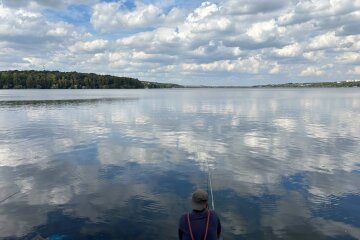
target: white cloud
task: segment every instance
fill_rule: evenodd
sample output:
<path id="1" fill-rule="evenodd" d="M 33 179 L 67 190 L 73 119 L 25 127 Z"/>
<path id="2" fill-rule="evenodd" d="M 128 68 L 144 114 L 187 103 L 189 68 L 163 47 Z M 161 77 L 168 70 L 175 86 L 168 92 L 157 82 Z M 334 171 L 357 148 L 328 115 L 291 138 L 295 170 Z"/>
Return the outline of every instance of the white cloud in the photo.
<path id="1" fill-rule="evenodd" d="M 175 22 L 183 16 L 179 9 L 174 8 L 167 14 L 164 13 L 162 9 L 152 4 L 147 5 L 140 2 L 136 2 L 136 6 L 134 10 L 131 11 L 122 9 L 122 2 L 104 2 L 96 4 L 93 8 L 93 12 L 91 18 L 91 22 L 96 30 L 104 32 L 113 30 L 118 31 L 124 28 L 142 28 L 152 26 L 156 26 L 165 21 L 168 25 L 171 22 Z"/>
<path id="2" fill-rule="evenodd" d="M 302 52 L 302 46 L 298 43 L 293 43 L 295 44 L 288 45 L 280 49 L 275 49 L 274 52 L 278 55 L 284 57 L 292 57 L 299 56 Z"/>
<path id="3" fill-rule="evenodd" d="M 333 47 L 337 45 L 339 43 L 338 38 L 339 37 L 336 37 L 334 32 L 329 32 L 323 35 L 317 36 L 310 41 L 309 48 L 312 49 L 320 49 Z"/>
<path id="4" fill-rule="evenodd" d="M 358 1 L 348 0 L 322 0 L 320 1 L 304 1 L 294 2 L 294 6 L 288 9 L 287 12 L 280 16 L 279 20 L 282 25 L 286 25 L 301 24 L 310 21 L 321 23 L 335 16 L 339 17 L 350 13 L 355 11 L 359 9 L 360 5 Z"/>
<path id="5" fill-rule="evenodd" d="M 221 60 L 236 59 L 241 56 L 242 51 L 238 48 L 234 47 L 225 47 L 221 42 L 219 43 L 213 42 L 215 41 L 210 41 L 208 45 L 203 45 L 193 50 L 190 54 L 195 56 L 194 57 L 199 57 L 199 61 L 201 58 L 206 62 L 217 61 Z"/>
<path id="6" fill-rule="evenodd" d="M 53 38 L 68 40 L 70 39 L 83 37 L 82 31 L 77 30 L 71 25 L 67 23 L 63 22 L 51 22 L 46 19 L 40 12 L 32 11 L 25 9 L 21 9 L 15 10 L 8 8 L 0 6 L 0 39 L 5 40 L 11 37 L 11 43 L 21 42 L 42 41 L 52 40 L 50 39 Z"/>
<path id="7" fill-rule="evenodd" d="M 108 46 L 109 42 L 108 40 L 98 39 L 96 40 L 85 42 L 79 41 L 75 43 L 75 44 L 69 47 L 70 51 L 75 52 L 96 52 L 103 51 Z"/>
<path id="8" fill-rule="evenodd" d="M 275 63 L 273 67 L 273 68 L 270 69 L 269 73 L 272 74 L 276 74 L 280 73 L 282 68 L 279 64 Z"/>
<path id="9" fill-rule="evenodd" d="M 47 33 L 47 35 L 52 36 L 60 36 L 58 37 L 66 36 L 68 33 L 67 29 L 66 29 L 62 27 L 58 27 L 54 29 L 50 29 Z"/>
<path id="10" fill-rule="evenodd" d="M 226 15 L 222 15 L 220 10 L 221 10 L 217 4 L 213 4 L 209 2 L 204 2 L 202 4 L 186 17 L 185 21 L 177 26 L 179 33 L 178 33 L 181 39 L 187 42 L 195 42 L 204 39 L 205 43 L 212 39 L 213 37 L 217 38 L 217 35 L 230 30 L 232 26 L 231 20 Z"/>
<path id="11" fill-rule="evenodd" d="M 351 71 L 350 69 L 349 74 L 360 75 L 360 66 L 358 66 L 354 67 Z"/>
<path id="12" fill-rule="evenodd" d="M 288 1 L 282 0 L 273 1 L 263 0 L 254 1 L 252 0 L 226 0 L 228 1 L 224 1 L 224 7 L 228 13 L 233 14 L 241 14 L 239 15 L 248 14 L 254 14 L 270 12 L 278 10 L 283 8 L 287 5 Z"/>
<path id="13" fill-rule="evenodd" d="M 300 76 L 320 76 L 325 74 L 325 72 L 319 68 L 317 67 L 313 67 L 312 66 L 305 68 L 302 72 L 301 70 Z"/>
<path id="14" fill-rule="evenodd" d="M 360 53 L 356 52 L 345 52 L 340 55 L 336 57 L 337 62 L 342 63 L 350 63 L 359 62 L 360 64 Z"/>
<path id="15" fill-rule="evenodd" d="M 330 48 L 336 49 L 339 48 L 350 48 L 354 41 L 353 37 L 344 37 L 336 36 L 336 32 L 327 32 L 327 33 L 314 37 L 309 43 L 309 48 L 313 50 L 318 50 Z"/>
<path id="16" fill-rule="evenodd" d="M 307 52 L 303 53 L 303 57 L 309 60 L 313 61 L 317 61 L 324 58 L 325 56 L 324 57 L 324 52 L 322 51 L 309 51 L 311 52 Z"/>
<path id="17" fill-rule="evenodd" d="M 23 60 L 29 63 L 31 64 L 29 65 L 36 66 L 43 66 L 49 62 L 45 59 L 44 59 L 37 57 L 24 57 Z"/>
<path id="18" fill-rule="evenodd" d="M 185 19 L 189 22 L 198 22 L 212 15 L 217 12 L 219 12 L 219 9 L 217 5 L 209 2 L 203 2 L 200 7 L 195 9 L 192 14 L 191 12 L 188 17 Z"/>
<path id="19" fill-rule="evenodd" d="M 279 73 L 280 71 L 280 66 L 275 62 L 267 61 L 261 58 L 258 54 L 257 56 L 252 56 L 248 58 L 239 58 L 235 60 L 222 60 L 209 63 L 197 64 L 191 64 L 193 63 L 186 64 L 182 64 L 182 69 L 185 71 L 202 71 L 209 72 L 213 71 L 228 72 L 255 74 L 263 72 L 272 72 L 272 74 Z"/>
<path id="20" fill-rule="evenodd" d="M 5 6 L 13 8 L 28 7 L 47 7 L 59 9 L 59 8 L 63 9 L 70 5 L 74 4 L 74 0 L 14 0 L 2 0 L 2 2 Z M 77 0 L 75 4 L 86 4 L 88 5 L 93 4 L 98 0 Z"/>
<path id="21" fill-rule="evenodd" d="M 197 33 L 213 31 L 225 31 L 229 29 L 231 25 L 231 21 L 225 17 L 220 17 L 222 18 L 208 19 L 207 21 L 203 21 L 199 22 L 189 21 L 184 25 L 182 30 L 186 30 L 186 28 L 193 33 Z"/>
<path id="22" fill-rule="evenodd" d="M 275 38 L 277 35 L 279 31 L 279 29 L 277 28 L 275 20 L 270 20 L 270 21 L 254 23 L 247 31 L 247 35 L 257 42 L 263 42 L 268 40 L 271 38 Z"/>
<path id="23" fill-rule="evenodd" d="M 34 25 L 36 28 L 41 22 L 43 20 L 41 15 L 39 13 L 35 12 L 28 11 L 20 9 L 15 11 L 11 9 L 0 6 L 0 35 L 22 35 L 26 33 L 29 34 L 34 29 Z M 40 30 L 42 29 L 37 29 Z"/>

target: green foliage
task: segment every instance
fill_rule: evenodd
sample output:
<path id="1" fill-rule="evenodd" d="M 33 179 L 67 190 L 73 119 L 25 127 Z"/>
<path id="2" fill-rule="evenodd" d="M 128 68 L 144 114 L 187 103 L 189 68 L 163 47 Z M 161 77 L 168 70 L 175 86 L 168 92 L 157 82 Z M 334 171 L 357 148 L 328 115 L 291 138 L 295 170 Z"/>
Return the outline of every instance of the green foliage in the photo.
<path id="1" fill-rule="evenodd" d="M 150 88 L 148 89 L 155 88 L 183 88 L 183 86 L 175 84 L 164 83 L 148 82 L 144 82 L 146 81 L 142 82 L 143 83 L 145 88 Z"/>
<path id="2" fill-rule="evenodd" d="M 360 81 L 342 81 L 340 82 L 324 82 L 304 83 L 295 83 L 277 84 L 273 84 L 265 85 L 253 86 L 256 88 L 325 88 L 344 87 L 360 87 Z"/>
<path id="3" fill-rule="evenodd" d="M 24 89 L 28 88 L 47 89 L 128 89 L 151 88 L 159 88 L 180 87 L 179 85 L 155 83 L 146 82 L 142 82 L 137 79 L 125 77 L 119 77 L 107 75 L 99 75 L 91 73 L 66 72 L 52 71 L 19 71 L 15 70 L 13 71 L 0 71 L 0 89 Z"/>

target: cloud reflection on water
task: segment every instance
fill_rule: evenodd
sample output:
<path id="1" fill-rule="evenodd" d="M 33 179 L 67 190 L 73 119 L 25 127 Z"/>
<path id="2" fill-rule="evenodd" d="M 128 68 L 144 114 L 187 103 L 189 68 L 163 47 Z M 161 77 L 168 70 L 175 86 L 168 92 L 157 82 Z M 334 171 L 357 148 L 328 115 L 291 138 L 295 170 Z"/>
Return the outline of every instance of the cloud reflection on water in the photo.
<path id="1" fill-rule="evenodd" d="M 331 99 L 327 94 L 317 90 L 215 90 L 138 91 L 139 101 L 121 102 L 91 102 L 81 105 L 38 105 L 23 109 L 3 109 L 0 124 L 0 185 L 3 189 L 16 186 L 21 193 L 0 205 L 0 237 L 31 235 L 37 229 L 50 229 L 49 221 L 55 221 L 50 213 L 84 221 L 83 226 L 73 233 L 76 237 L 93 235 L 107 230 L 116 223 L 128 227 L 130 236 L 144 236 L 133 229 L 136 224 L 147 223 L 145 234 L 157 234 L 165 239 L 176 236 L 177 217 L 188 208 L 189 193 L 196 187 L 206 187 L 206 161 L 209 161 L 213 174 L 213 182 L 218 210 L 223 220 L 227 239 L 246 235 L 250 238 L 266 238 L 267 234 L 274 238 L 296 238 L 293 234 L 310 228 L 315 237 L 337 236 L 343 231 L 351 231 L 350 236 L 358 237 L 359 227 L 337 219 L 331 214 L 331 204 L 323 206 L 335 195 L 341 204 L 342 198 L 360 195 L 360 188 L 356 183 L 360 181 L 358 157 L 360 153 L 359 124 L 355 120 L 359 115 L 359 95 L 357 91 L 344 90 L 338 92 L 333 90 Z M 313 209 L 324 209 L 328 215 L 313 217 Z M 124 232 L 117 230 L 109 237 L 124 236 Z M 161 225 L 165 228 L 157 233 L 154 229 Z M 296 230 L 300 222 L 302 227 Z"/>

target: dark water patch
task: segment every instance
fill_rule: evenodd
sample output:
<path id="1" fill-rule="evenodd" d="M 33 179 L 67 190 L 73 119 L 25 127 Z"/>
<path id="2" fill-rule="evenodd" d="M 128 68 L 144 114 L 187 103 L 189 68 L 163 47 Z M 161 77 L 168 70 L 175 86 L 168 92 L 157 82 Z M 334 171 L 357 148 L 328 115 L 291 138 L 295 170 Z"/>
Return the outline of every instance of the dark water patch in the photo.
<path id="1" fill-rule="evenodd" d="M 325 219 L 344 223 L 353 226 L 360 227 L 360 222 L 357 220 L 360 215 L 360 209 L 357 208 L 360 202 L 360 195 L 350 194 L 349 195 L 339 196 L 329 196 L 326 203 L 315 208 L 313 208 L 313 215 L 321 217 Z"/>
<path id="2" fill-rule="evenodd" d="M 99 170 L 99 177 L 100 179 L 111 180 L 115 179 L 117 176 L 121 176 L 125 171 L 129 170 L 129 167 L 127 166 L 120 166 L 112 165 L 105 168 Z M 131 167 L 136 166 L 136 163 L 134 163 L 129 166 Z M 132 165 L 134 166 L 131 166 Z"/>
<path id="3" fill-rule="evenodd" d="M 63 133 L 70 132 L 64 126 L 58 123 L 50 123 L 50 124 L 46 121 L 43 122 L 29 123 L 23 126 L 19 126 L 16 130 L 16 132 L 8 133 L 7 135 L 12 138 L 15 139 L 19 139 L 24 140 L 24 139 L 33 141 L 39 139 L 47 139 L 50 137 L 56 138 L 60 138 L 65 134 Z"/>
<path id="4" fill-rule="evenodd" d="M 162 193 L 176 193 L 176 195 L 185 201 L 187 201 L 191 193 L 192 192 L 190 191 L 195 189 L 194 183 L 193 185 L 189 180 L 192 176 L 189 174 L 184 173 L 180 173 L 174 170 L 173 171 L 169 171 L 158 173 L 160 174 L 148 176 L 148 180 L 150 181 L 150 179 L 153 185 L 154 183 L 154 187 L 153 191 L 154 191 L 161 194 Z M 205 188 L 205 186 L 202 187 Z"/>
<path id="5" fill-rule="evenodd" d="M 61 237 L 67 239 L 86 239 L 82 233 L 82 228 L 87 225 L 88 220 L 85 218 L 74 218 L 66 214 L 62 210 L 58 210 L 52 211 L 47 214 L 47 222 L 44 224 L 36 227 L 33 232 L 24 238 L 31 239 L 38 235 L 47 238 L 52 238 Z"/>
<path id="6" fill-rule="evenodd" d="M 288 176 L 283 176 L 281 180 L 281 182 L 284 188 L 288 191 L 304 191 L 308 187 L 305 181 L 306 181 L 306 177 L 304 174 L 300 173 L 299 174 Z"/>
<path id="7" fill-rule="evenodd" d="M 61 106 L 59 107 L 69 106 L 88 105 L 92 105 L 101 103 L 106 104 L 117 102 L 128 101 L 135 101 L 139 99 L 137 98 L 88 98 L 84 99 L 80 98 L 75 98 L 73 99 L 57 99 L 35 100 L 4 100 L 0 101 L 0 108 L 5 107 L 20 107 L 25 106 L 38 107 L 43 108 L 41 107 Z"/>
<path id="8" fill-rule="evenodd" d="M 98 147 L 97 143 L 89 143 L 87 144 L 83 144 L 74 146 L 70 149 L 69 149 L 65 152 L 58 153 L 51 157 L 51 160 L 56 161 L 68 161 L 74 163 L 72 164 L 85 165 L 94 164 L 98 163 L 97 154 L 98 156 Z"/>

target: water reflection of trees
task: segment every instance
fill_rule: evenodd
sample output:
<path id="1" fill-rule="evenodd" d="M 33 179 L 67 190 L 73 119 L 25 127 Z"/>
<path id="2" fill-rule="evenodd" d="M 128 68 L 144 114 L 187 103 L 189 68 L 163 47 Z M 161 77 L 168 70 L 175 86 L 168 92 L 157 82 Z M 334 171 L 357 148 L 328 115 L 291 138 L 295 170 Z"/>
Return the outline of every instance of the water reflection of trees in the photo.
<path id="1" fill-rule="evenodd" d="M 139 99 L 137 98 L 91 98 L 87 99 L 61 99 L 51 100 L 53 99 L 47 100 L 22 100 L 24 101 L 14 100 L 0 101 L 0 108 L 3 107 L 15 107 L 26 106 L 43 107 L 60 106 L 58 107 L 65 106 L 87 105 L 89 105 L 101 103 L 105 103 L 103 104 L 125 101 L 135 101 Z"/>
<path id="2" fill-rule="evenodd" d="M 94 112 L 64 110 L 57 113 L 44 111 L 38 115 L 28 114 L 25 119 L 29 122 L 38 121 L 38 128 L 49 126 L 49 121 L 61 122 L 61 128 L 52 129 L 54 138 L 46 138 L 46 132 L 32 143 L 14 144 L 5 152 L 5 147 L 10 145 L 2 140 L 1 149 L 4 154 L 0 158 L 1 170 L 14 178 L 0 178 L 2 186 L 14 181 L 22 191 L 22 197 L 13 199 L 0 208 L 3 226 L 1 232 L 21 235 L 29 231 L 28 226 L 47 226 L 46 213 L 62 206 L 67 215 L 80 219 L 88 219 L 89 223 L 113 221 L 110 211 L 116 211 L 123 220 L 137 210 L 130 203 L 134 200 L 147 211 L 138 213 L 145 222 L 150 220 L 151 214 L 157 211 L 168 222 L 165 226 L 176 229 L 177 216 L 187 207 L 187 197 L 195 186 L 204 186 L 202 171 L 206 171 L 205 160 L 210 160 L 213 173 L 215 194 L 229 237 L 233 238 L 240 234 L 253 234 L 270 229 L 273 237 L 289 237 L 300 218 L 304 223 L 298 231 L 309 231 L 320 236 L 337 236 L 343 231 L 351 231 L 351 236 L 358 237 L 359 228 L 346 220 L 332 219 L 331 205 L 325 205 L 334 199 L 341 204 L 360 193 L 359 175 L 354 172 L 360 169 L 356 158 L 360 153 L 358 134 L 360 126 L 354 119 L 359 116 L 357 95 L 346 95 L 349 99 L 342 101 L 344 95 L 336 93 L 331 100 L 327 94 L 319 92 L 267 91 L 231 91 L 222 94 L 211 91 L 206 99 L 190 92 L 178 91 L 179 97 L 165 94 L 155 100 L 147 95 L 145 100 L 141 97 L 135 102 L 104 104 Z M 41 220 L 32 222 L 26 212 L 21 212 L 24 205 L 43 208 Z M 41 145 L 46 149 L 42 158 L 25 159 L 32 144 Z M 18 139 L 26 138 L 25 126 L 13 125 L 9 130 L 17 132 Z M 322 215 L 314 216 L 314 209 L 329 210 L 327 219 Z M 173 209 L 174 202 L 178 207 L 175 216 L 166 215 Z M 15 229 L 14 224 L 22 220 L 24 224 Z M 91 101 L 79 107 L 95 106 Z M 7 209 L 17 209 L 15 215 Z M 155 227 L 159 222 L 148 223 Z M 323 102 L 332 107 L 323 107 Z M 168 236 L 172 236 L 169 232 L 163 233 Z M 45 109 L 47 105 L 38 105 Z"/>

